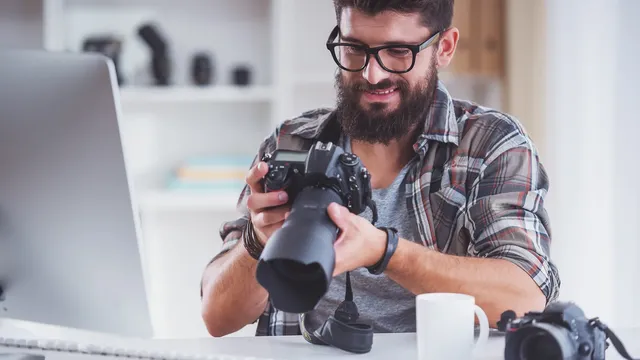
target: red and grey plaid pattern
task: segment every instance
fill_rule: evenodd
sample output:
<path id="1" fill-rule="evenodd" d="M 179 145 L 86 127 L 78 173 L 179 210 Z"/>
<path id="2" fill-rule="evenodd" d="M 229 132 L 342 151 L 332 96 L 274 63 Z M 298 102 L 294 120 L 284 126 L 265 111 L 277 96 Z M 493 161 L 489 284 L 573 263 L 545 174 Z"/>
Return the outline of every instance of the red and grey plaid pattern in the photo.
<path id="1" fill-rule="evenodd" d="M 560 282 L 557 269 L 550 260 L 550 232 L 549 219 L 544 207 L 544 201 L 549 185 L 547 175 L 538 157 L 538 152 L 516 119 L 508 115 L 467 101 L 452 99 L 443 84 L 439 82 L 429 115 L 425 121 L 425 129 L 414 144 L 416 154 L 407 183 L 407 215 L 415 219 L 419 238 L 410 239 L 434 250 L 454 255 L 504 259 L 513 263 L 527 272 L 538 285 L 549 301 L 557 299 Z M 336 119 L 330 109 L 318 109 L 284 122 L 261 145 L 256 159 L 286 142 L 289 148 L 305 149 L 329 128 L 328 124 Z M 258 322 L 257 335 L 300 335 L 298 315 L 281 312 L 268 305 Z M 224 242 L 222 254 L 237 243 L 243 226 L 247 221 L 246 196 L 250 191 L 246 188 L 239 197 L 238 208 L 245 215 L 222 225 L 220 234 Z"/>

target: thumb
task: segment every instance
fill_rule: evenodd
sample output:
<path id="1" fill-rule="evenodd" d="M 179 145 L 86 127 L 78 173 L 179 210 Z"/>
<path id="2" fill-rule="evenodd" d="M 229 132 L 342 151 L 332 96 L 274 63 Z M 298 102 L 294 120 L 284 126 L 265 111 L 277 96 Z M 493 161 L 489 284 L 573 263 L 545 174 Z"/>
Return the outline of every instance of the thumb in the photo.
<path id="1" fill-rule="evenodd" d="M 328 208 L 328 214 L 331 219 L 336 225 L 340 230 L 344 231 L 351 225 L 350 218 L 350 212 L 344 207 L 336 203 L 331 203 Z"/>

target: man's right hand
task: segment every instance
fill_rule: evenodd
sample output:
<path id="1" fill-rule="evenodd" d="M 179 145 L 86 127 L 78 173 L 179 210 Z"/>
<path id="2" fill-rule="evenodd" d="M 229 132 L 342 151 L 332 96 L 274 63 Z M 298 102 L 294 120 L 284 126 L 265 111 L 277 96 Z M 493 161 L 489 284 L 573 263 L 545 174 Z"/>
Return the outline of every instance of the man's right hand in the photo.
<path id="1" fill-rule="evenodd" d="M 269 296 L 265 289 L 257 282 L 255 274 L 257 263 L 253 258 L 249 256 L 243 245 L 233 247 L 224 257 L 210 263 L 202 278 L 203 290 L 202 316 L 209 333 L 213 336 L 224 336 L 238 330 L 257 319 L 263 312 L 268 303 Z M 246 177 L 246 182 L 251 191 L 247 199 L 247 205 L 258 242 L 264 245 L 276 229 L 281 227 L 290 209 L 287 199 L 287 195 L 285 191 L 265 193 L 260 180 L 268 173 L 268 167 L 266 163 L 260 162 L 250 169 Z"/>
<path id="2" fill-rule="evenodd" d="M 249 170 L 246 178 L 246 182 L 252 192 L 247 199 L 247 206 L 249 210 L 252 223 L 259 242 L 264 246 L 273 233 L 280 228 L 288 215 L 290 210 L 287 193 L 284 191 L 278 191 L 265 193 L 260 180 L 265 176 L 268 171 L 268 165 L 264 162 L 259 162 Z"/>

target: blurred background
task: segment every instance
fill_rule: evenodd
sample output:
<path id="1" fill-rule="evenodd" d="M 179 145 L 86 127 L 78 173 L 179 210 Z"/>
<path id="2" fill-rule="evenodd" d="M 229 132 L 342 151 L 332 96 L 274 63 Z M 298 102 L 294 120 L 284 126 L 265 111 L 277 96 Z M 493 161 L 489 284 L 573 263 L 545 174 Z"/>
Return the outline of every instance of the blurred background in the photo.
<path id="1" fill-rule="evenodd" d="M 314 108 L 334 105 L 335 91 L 333 84 L 336 67 L 324 45 L 336 21 L 332 0 L 1 0 L 0 5 L 0 48 L 42 48 L 59 51 L 98 51 L 112 57 L 117 69 L 123 113 L 122 134 L 128 165 L 135 176 L 136 196 L 143 229 L 142 256 L 149 281 L 148 289 L 156 337 L 208 337 L 200 316 L 199 283 L 203 268 L 222 245 L 217 232 L 222 221 L 236 217 L 235 206 L 244 175 L 261 140 L 281 121 Z M 467 98 L 518 116 L 539 150 L 552 182 L 547 204 L 551 216 L 553 235 L 552 255 L 559 268 L 563 283 L 560 299 L 576 301 L 591 316 L 599 316 L 614 326 L 640 325 L 640 310 L 635 300 L 640 296 L 640 193 L 637 189 L 640 175 L 636 146 L 640 126 L 634 109 L 640 99 L 640 41 L 640 0 L 456 0 L 455 24 L 462 32 L 454 63 L 439 75 L 454 97 Z M 233 335 L 252 335 L 255 327 L 249 326 Z"/>

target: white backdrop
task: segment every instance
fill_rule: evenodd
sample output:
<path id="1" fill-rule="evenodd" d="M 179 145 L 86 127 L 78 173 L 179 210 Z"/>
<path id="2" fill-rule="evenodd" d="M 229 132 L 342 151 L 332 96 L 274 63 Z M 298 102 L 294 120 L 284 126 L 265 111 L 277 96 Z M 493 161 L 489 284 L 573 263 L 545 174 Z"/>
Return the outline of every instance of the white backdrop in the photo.
<path id="1" fill-rule="evenodd" d="M 551 179 L 549 206 L 552 217 L 553 240 L 552 255 L 557 262 L 562 280 L 561 299 L 574 301 L 586 311 L 588 316 L 598 316 L 614 327 L 640 325 L 640 311 L 635 300 L 640 294 L 640 267 L 637 260 L 640 255 L 639 208 L 640 196 L 635 189 L 640 173 L 635 148 L 640 127 L 634 109 L 640 97 L 638 86 L 640 75 L 637 65 L 640 61 L 640 26 L 635 18 L 640 12 L 640 0 L 570 0 L 562 1 L 548 0 L 548 70 L 547 165 Z"/>

